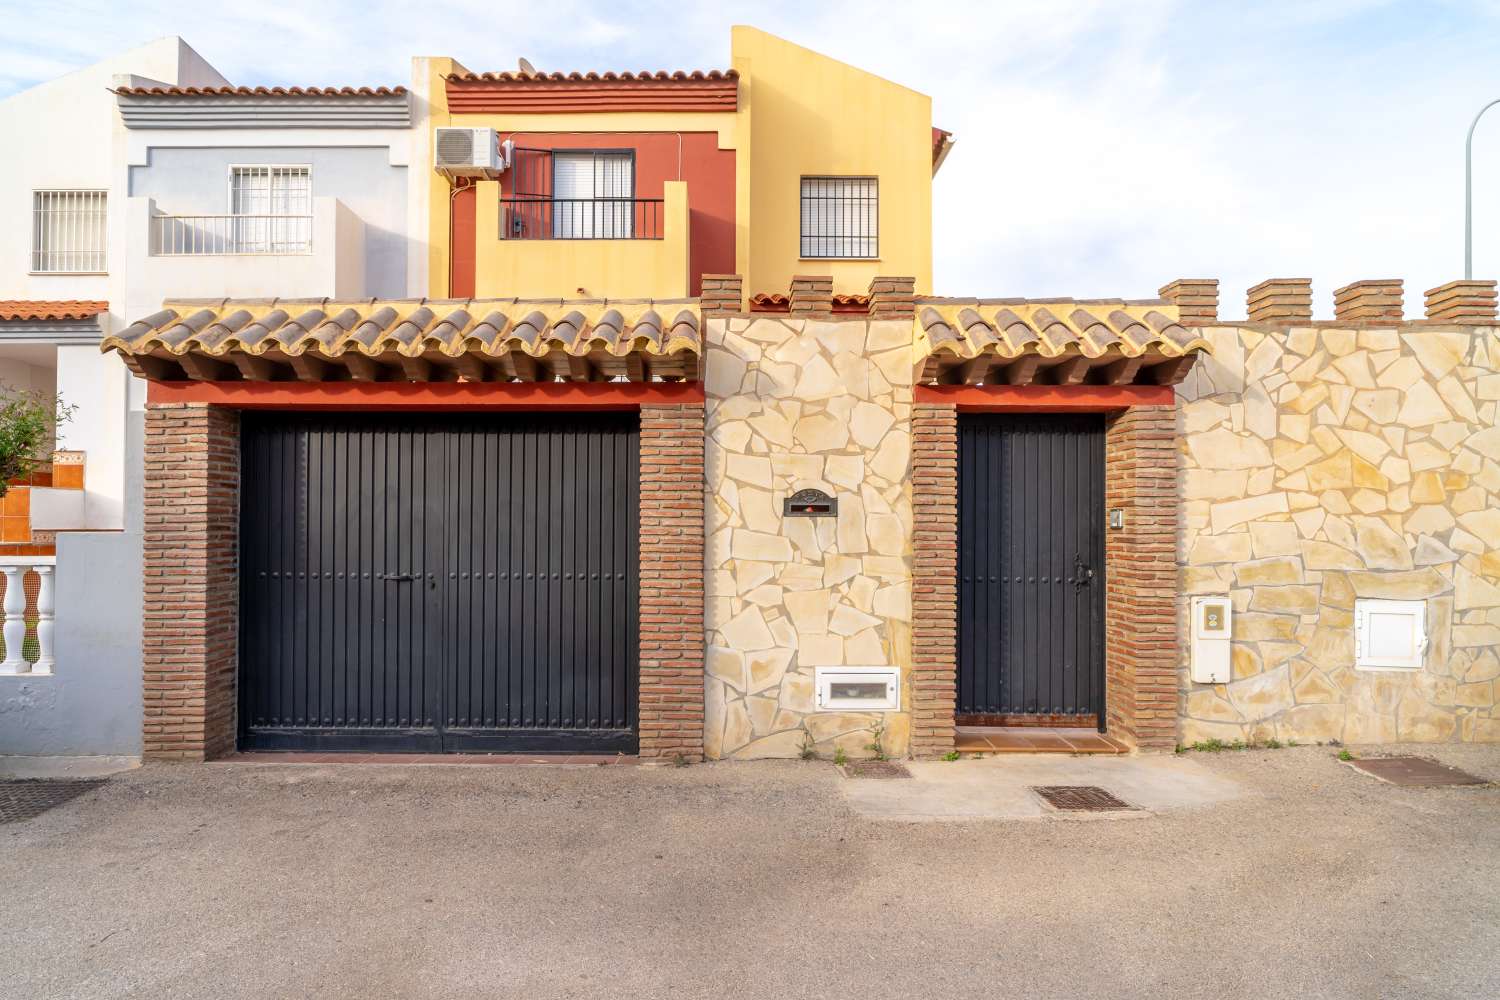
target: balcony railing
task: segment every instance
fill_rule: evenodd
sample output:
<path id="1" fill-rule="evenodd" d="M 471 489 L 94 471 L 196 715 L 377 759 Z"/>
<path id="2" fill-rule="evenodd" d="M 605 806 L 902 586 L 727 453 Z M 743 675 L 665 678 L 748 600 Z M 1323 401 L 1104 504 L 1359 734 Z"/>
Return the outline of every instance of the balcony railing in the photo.
<path id="1" fill-rule="evenodd" d="M 313 215 L 227 214 L 223 215 L 152 215 L 150 221 L 150 253 L 157 256 L 247 255 L 304 255 L 312 253 Z"/>
<path id="2" fill-rule="evenodd" d="M 54 652 L 55 609 L 54 586 L 55 556 L 0 556 L 0 573 L 3 577 L 3 606 L 4 620 L 0 632 L 4 644 L 3 657 L 0 661 L 0 674 L 52 674 L 55 665 Z"/>
<path id="3" fill-rule="evenodd" d="M 659 240 L 663 238 L 663 199 L 608 198 L 590 199 L 551 199 L 501 198 L 500 203 L 500 239 L 556 240 Z"/>

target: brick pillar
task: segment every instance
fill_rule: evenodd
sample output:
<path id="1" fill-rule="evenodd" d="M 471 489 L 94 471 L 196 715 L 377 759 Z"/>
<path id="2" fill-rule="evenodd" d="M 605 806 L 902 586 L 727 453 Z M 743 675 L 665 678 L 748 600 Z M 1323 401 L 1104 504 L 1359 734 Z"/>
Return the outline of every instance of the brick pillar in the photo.
<path id="1" fill-rule="evenodd" d="M 832 276 L 794 276 L 791 281 L 790 298 L 790 313 L 794 315 L 801 314 L 830 314 L 832 309 Z"/>
<path id="2" fill-rule="evenodd" d="M 912 697 L 912 752 L 914 756 L 939 756 L 954 749 L 956 694 L 957 570 L 957 412 L 952 403 L 916 403 L 912 409 L 912 480 L 914 521 L 913 616 L 911 685 Z"/>
<path id="3" fill-rule="evenodd" d="M 1334 291 L 1335 319 L 1341 322 L 1368 322 L 1399 323 L 1403 321 L 1403 281 L 1398 279 L 1356 281 Z"/>
<path id="4" fill-rule="evenodd" d="M 1497 322 L 1497 305 L 1496 280 L 1461 280 L 1448 283 L 1425 291 L 1425 312 L 1428 320 L 1460 324 L 1489 325 Z"/>
<path id="5" fill-rule="evenodd" d="M 1249 289 L 1247 296 L 1248 319 L 1252 322 L 1285 325 L 1311 321 L 1312 310 L 1311 297 L 1311 279 L 1291 278 L 1278 278 L 1265 281 Z"/>
<path id="6" fill-rule="evenodd" d="M 639 753 L 642 758 L 681 758 L 697 761 L 703 758 L 705 672 L 704 667 L 704 527 L 704 405 L 699 403 L 642 407 L 640 440 Z"/>
<path id="7" fill-rule="evenodd" d="M 238 561 L 239 421 L 237 412 L 200 404 L 149 406 L 145 424 L 143 653 L 144 675 L 143 753 L 146 758 L 202 761 L 234 751 L 236 738 L 236 679 L 238 615 Z"/>
<path id="8" fill-rule="evenodd" d="M 1177 669 L 1180 656 L 1176 602 L 1178 591 L 1177 560 L 1178 496 L 1175 407 L 1134 407 L 1108 420 L 1106 435 L 1106 508 L 1124 510 L 1124 528 L 1106 530 L 1106 732 L 1142 749 L 1166 749 L 1175 746 L 1177 727 Z"/>
<path id="9" fill-rule="evenodd" d="M 877 276 L 870 282 L 868 311 L 871 319 L 915 319 L 914 285 L 916 280 L 912 277 L 897 277 Z"/>
<path id="10" fill-rule="evenodd" d="M 1198 326 L 1213 325 L 1217 323 L 1218 295 L 1218 279 L 1177 279 L 1159 289 L 1159 295 L 1178 308 L 1180 323 L 1185 326 Z"/>
<path id="11" fill-rule="evenodd" d="M 740 275 L 730 274 L 703 274 L 702 279 L 702 289 L 700 297 L 701 314 L 705 317 L 737 314 L 743 311 L 742 279 Z"/>

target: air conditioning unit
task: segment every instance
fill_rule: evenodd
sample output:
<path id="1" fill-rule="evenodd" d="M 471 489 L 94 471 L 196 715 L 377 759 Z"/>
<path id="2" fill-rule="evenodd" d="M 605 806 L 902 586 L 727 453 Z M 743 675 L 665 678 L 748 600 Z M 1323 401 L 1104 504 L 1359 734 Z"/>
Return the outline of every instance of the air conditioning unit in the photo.
<path id="1" fill-rule="evenodd" d="M 434 166 L 439 172 L 451 177 L 475 177 L 494 178 L 504 170 L 504 163 L 496 141 L 496 132 L 489 128 L 440 127 L 435 129 L 434 146 Z"/>

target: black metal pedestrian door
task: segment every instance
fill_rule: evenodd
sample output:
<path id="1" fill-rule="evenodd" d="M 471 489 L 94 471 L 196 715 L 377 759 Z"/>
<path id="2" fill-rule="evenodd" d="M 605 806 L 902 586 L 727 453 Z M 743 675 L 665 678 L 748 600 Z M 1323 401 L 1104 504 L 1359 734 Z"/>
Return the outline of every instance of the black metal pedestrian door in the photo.
<path id="1" fill-rule="evenodd" d="M 635 414 L 396 415 L 249 412 L 242 420 L 240 738 L 245 749 L 412 751 L 634 752 L 637 747 L 637 628 L 638 420 Z"/>
<path id="2" fill-rule="evenodd" d="M 1030 415 L 966 414 L 959 417 L 959 659 L 957 711 L 960 724 L 999 725 L 1044 721 L 1059 724 L 1097 724 L 1103 719 L 1103 467 L 1104 435 L 1101 415 Z"/>

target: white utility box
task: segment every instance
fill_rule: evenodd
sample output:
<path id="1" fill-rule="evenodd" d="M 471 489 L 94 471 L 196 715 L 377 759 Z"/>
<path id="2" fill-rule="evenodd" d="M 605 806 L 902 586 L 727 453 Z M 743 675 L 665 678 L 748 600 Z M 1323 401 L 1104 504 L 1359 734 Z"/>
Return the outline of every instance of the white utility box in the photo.
<path id="1" fill-rule="evenodd" d="M 1191 640 L 1191 677 L 1194 683 L 1228 683 L 1232 678 L 1230 647 L 1232 636 L 1232 604 L 1228 596 L 1201 596 L 1193 599 L 1190 630 Z"/>

